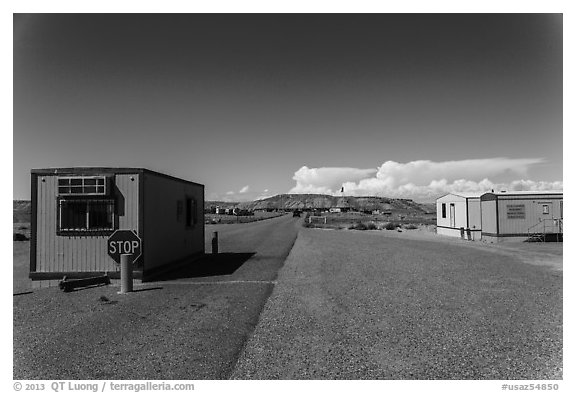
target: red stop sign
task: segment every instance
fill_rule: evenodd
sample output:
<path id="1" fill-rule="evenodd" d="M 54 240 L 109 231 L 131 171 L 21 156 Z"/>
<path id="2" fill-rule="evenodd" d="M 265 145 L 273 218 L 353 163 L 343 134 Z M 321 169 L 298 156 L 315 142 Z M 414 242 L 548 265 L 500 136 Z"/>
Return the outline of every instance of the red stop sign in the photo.
<path id="1" fill-rule="evenodd" d="M 108 253 L 111 258 L 117 263 L 120 264 L 121 259 L 121 255 L 129 255 L 129 259 L 133 264 L 141 255 L 142 241 L 134 231 L 130 230 L 116 230 L 109 238 L 107 243 Z"/>

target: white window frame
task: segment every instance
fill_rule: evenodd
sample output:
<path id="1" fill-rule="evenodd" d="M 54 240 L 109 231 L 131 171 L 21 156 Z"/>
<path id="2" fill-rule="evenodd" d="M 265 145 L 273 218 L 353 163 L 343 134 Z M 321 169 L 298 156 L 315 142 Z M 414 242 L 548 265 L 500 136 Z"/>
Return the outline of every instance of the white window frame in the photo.
<path id="1" fill-rule="evenodd" d="M 57 179 L 57 194 L 60 196 L 103 196 L 108 195 L 108 182 L 106 176 L 58 176 Z M 98 189 L 102 189 L 102 192 L 85 192 L 87 187 L 95 187 L 97 191 Z M 82 181 L 80 185 L 72 185 L 72 180 L 78 180 Z M 60 185 L 60 180 L 68 180 L 70 184 L 66 185 Z M 96 184 L 92 185 L 90 184 L 85 184 L 87 180 L 95 180 Z M 76 188 L 81 190 L 81 192 L 75 193 L 71 192 L 72 188 Z M 61 192 L 61 188 L 69 188 L 70 192 Z M 102 184 L 98 184 L 98 180 L 102 180 Z"/>

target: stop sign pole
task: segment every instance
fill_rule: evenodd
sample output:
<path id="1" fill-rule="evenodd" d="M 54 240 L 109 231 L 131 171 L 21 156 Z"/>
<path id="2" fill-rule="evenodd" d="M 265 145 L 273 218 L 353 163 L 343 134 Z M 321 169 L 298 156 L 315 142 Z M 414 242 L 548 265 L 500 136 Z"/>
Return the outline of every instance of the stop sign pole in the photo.
<path id="1" fill-rule="evenodd" d="M 132 265 L 141 255 L 141 247 L 142 243 L 135 231 L 127 230 L 117 230 L 112 234 L 108 240 L 108 254 L 115 262 L 120 264 L 121 282 L 121 289 L 119 293 L 122 294 L 132 292 L 133 288 L 133 278 Z"/>
<path id="2" fill-rule="evenodd" d="M 121 288 L 119 293 L 122 294 L 128 293 L 133 291 L 133 277 L 132 264 L 130 261 L 130 255 L 126 254 L 121 254 Z"/>

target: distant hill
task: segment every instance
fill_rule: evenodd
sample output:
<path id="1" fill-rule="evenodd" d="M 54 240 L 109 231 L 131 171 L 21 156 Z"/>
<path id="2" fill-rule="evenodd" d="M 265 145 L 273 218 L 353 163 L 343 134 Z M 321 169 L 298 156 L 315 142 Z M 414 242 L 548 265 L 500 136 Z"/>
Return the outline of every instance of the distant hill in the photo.
<path id="1" fill-rule="evenodd" d="M 213 201 L 205 201 L 205 208 L 211 208 L 217 206 L 228 208 L 229 207 L 237 207 L 250 210 L 259 209 L 283 209 L 290 210 L 316 208 L 344 207 L 348 207 L 358 210 L 373 210 L 390 211 L 401 214 L 407 213 L 424 214 L 433 214 L 436 210 L 435 204 L 431 203 L 423 204 L 414 202 L 410 199 L 398 199 L 382 197 L 340 197 L 318 194 L 283 194 L 256 201 L 239 203 L 235 202 Z M 13 200 L 13 223 L 29 223 L 31 215 L 31 202 L 27 200 Z"/>
<path id="2" fill-rule="evenodd" d="M 231 208 L 236 207 L 240 204 L 238 202 L 234 202 L 216 201 L 205 201 L 204 204 L 205 209 L 215 208 L 217 206 L 225 208 Z"/>
<path id="3" fill-rule="evenodd" d="M 13 223 L 29 223 L 31 220 L 31 202 L 27 200 L 13 200 Z"/>
<path id="4" fill-rule="evenodd" d="M 410 199 L 401 199 L 381 197 L 342 197 L 319 194 L 281 194 L 268 198 L 250 202 L 243 202 L 239 203 L 207 201 L 205 207 L 219 206 L 224 207 L 233 207 L 237 206 L 242 209 L 285 209 L 289 210 L 340 207 L 349 207 L 355 210 L 373 210 L 390 211 L 400 213 L 406 213 L 429 214 L 435 213 L 436 209 L 435 204 L 423 204 L 417 203 Z"/>

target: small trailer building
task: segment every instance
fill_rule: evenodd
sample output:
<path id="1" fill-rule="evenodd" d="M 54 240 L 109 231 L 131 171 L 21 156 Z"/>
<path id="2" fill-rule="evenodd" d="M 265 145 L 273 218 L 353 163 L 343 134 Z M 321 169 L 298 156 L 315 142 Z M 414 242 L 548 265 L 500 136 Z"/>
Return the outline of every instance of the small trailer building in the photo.
<path id="1" fill-rule="evenodd" d="M 450 193 L 437 199 L 437 234 L 456 237 L 464 237 L 470 240 L 479 240 L 481 236 L 480 194 L 468 193 Z"/>
<path id="2" fill-rule="evenodd" d="M 204 186 L 199 184 L 141 168 L 99 168 L 88 168 L 32 169 L 31 174 L 32 223 L 31 234 L 30 278 L 34 280 L 88 277 L 108 272 L 112 277 L 119 276 L 119 265 L 108 255 L 107 240 L 113 232 L 120 229 L 134 230 L 142 240 L 142 254 L 134 266 L 134 277 L 144 279 L 174 264 L 204 253 Z"/>
<path id="3" fill-rule="evenodd" d="M 510 192 L 486 193 L 481 196 L 482 240 L 490 242 L 537 240 L 562 240 L 563 226 L 563 191 L 514 191 Z"/>

